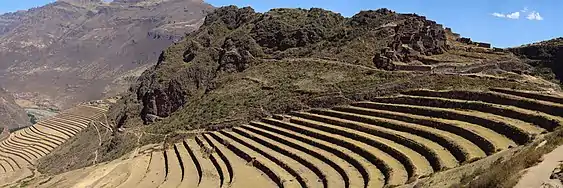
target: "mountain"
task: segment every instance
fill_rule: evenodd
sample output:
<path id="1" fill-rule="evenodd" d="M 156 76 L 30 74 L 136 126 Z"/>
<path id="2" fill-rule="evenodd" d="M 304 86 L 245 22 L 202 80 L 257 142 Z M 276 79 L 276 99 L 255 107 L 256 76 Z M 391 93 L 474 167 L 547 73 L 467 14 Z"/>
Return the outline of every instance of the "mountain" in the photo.
<path id="1" fill-rule="evenodd" d="M 114 1 L 110 3 L 83 0 L 79 1 L 59 1 L 41 8 L 3 15 L 2 36 L 6 36 L 2 53 L 10 58 L 2 79 L 14 80 L 10 87 L 18 89 L 15 94 L 0 92 L 0 114 L 4 120 L 25 119 L 11 95 L 17 96 L 19 105 L 32 101 L 43 106 L 67 106 L 79 101 L 113 94 L 129 83 L 134 83 L 119 96 L 84 103 L 70 112 L 22 131 L 1 144 L 0 181 L 12 187 L 89 187 L 136 184 L 156 187 L 186 185 L 217 187 L 251 182 L 257 185 L 316 187 L 387 187 L 392 186 L 433 187 L 507 187 L 520 177 L 522 171 L 536 163 L 545 154 L 563 143 L 563 95 L 561 91 L 563 38 L 503 49 L 456 34 L 453 30 L 418 14 L 404 14 L 385 9 L 362 11 L 351 17 L 318 8 L 304 9 L 277 8 L 261 14 L 250 7 L 240 8 L 233 6 L 218 8 L 207 15 L 186 11 L 194 20 L 175 23 L 162 14 L 182 9 L 184 3 L 193 7 L 207 7 L 205 3 L 193 1 Z M 42 34 L 54 23 L 73 23 L 77 20 L 81 23 L 59 33 Z M 49 17 L 38 22 L 22 19 L 31 15 Z M 251 175 L 249 181 L 242 179 L 239 172 Z M 160 52 L 154 46 L 170 45 Z M 140 59 L 138 65 L 126 64 Z M 53 41 L 49 36 L 63 36 Z M 152 55 L 141 54 L 151 50 Z"/>
<path id="2" fill-rule="evenodd" d="M 457 88 L 484 89 L 490 87 L 508 87 L 523 88 L 554 87 L 552 83 L 533 77 L 533 68 L 507 50 L 498 48 L 491 48 L 491 44 L 476 42 L 455 33 L 449 28 L 416 14 L 400 14 L 387 9 L 364 11 L 348 18 L 336 13 L 320 9 L 274 9 L 265 13 L 257 13 L 251 8 L 223 7 L 210 14 L 200 29 L 165 50 L 155 66 L 146 70 L 119 102 L 111 110 L 111 115 L 118 128 L 130 128 L 150 124 L 146 127 L 151 133 L 166 134 L 197 129 L 213 129 L 239 125 L 257 118 L 304 109 L 332 106 L 417 88 L 452 89 Z"/>
<path id="3" fill-rule="evenodd" d="M 151 123 L 181 112 L 158 126 L 171 127 L 176 124 L 181 128 L 188 126 L 203 127 L 224 122 L 240 122 L 272 113 L 281 113 L 314 106 L 306 103 L 333 103 L 331 95 L 345 99 L 362 98 L 353 88 L 333 85 L 338 84 L 361 85 L 360 80 L 373 77 L 369 75 L 356 79 L 346 77 L 339 79 L 339 75 L 362 75 L 344 67 L 332 68 L 333 76 L 323 77 L 317 72 L 324 69 L 324 63 L 376 69 L 397 70 L 402 68 L 406 70 L 428 70 L 433 67 L 433 72 L 447 72 L 459 74 L 477 73 L 487 70 L 484 74 L 490 74 L 495 77 L 507 76 L 519 78 L 525 77 L 515 72 L 526 72 L 530 67 L 504 50 L 493 51 L 489 44 L 474 42 L 457 34 L 437 23 L 415 14 L 400 14 L 387 9 L 363 11 L 349 18 L 333 12 L 320 9 L 274 9 L 265 13 L 257 13 L 251 8 L 239 8 L 230 6 L 221 8 L 208 15 L 202 27 L 182 41 L 166 49 L 160 57 L 156 66 L 145 71 L 124 97 L 120 104 L 113 107 L 113 116 L 118 126 L 132 126 Z M 379 82 L 384 80 L 391 83 L 418 75 L 404 72 L 377 72 Z M 411 83 L 409 87 L 419 84 L 419 88 L 430 83 L 420 79 L 421 83 Z M 451 81 L 466 78 L 453 75 Z M 239 90 L 231 85 L 238 85 L 248 91 Z M 428 75 L 427 79 L 434 79 L 434 75 Z M 248 99 L 249 95 L 257 98 Z M 383 88 L 379 93 L 387 91 Z"/>
<path id="4" fill-rule="evenodd" d="M 0 84 L 15 94 L 18 99 L 23 99 L 53 107 L 66 108 L 78 102 L 97 99 L 123 91 L 134 78 L 156 60 L 162 49 L 179 40 L 188 33 L 198 28 L 203 22 L 204 15 L 214 7 L 199 0 L 116 0 L 109 3 L 101 0 L 60 0 L 41 7 L 0 15 Z"/>
<path id="5" fill-rule="evenodd" d="M 307 9 L 273 9 L 264 13 L 258 13 L 249 7 L 241 8 L 229 6 L 216 9 L 207 16 L 198 30 L 189 34 L 183 39 L 172 44 L 159 55 L 154 66 L 147 65 L 145 71 L 134 69 L 140 76 L 112 107 L 103 122 L 106 131 L 102 132 L 95 126 L 90 126 L 40 160 L 37 169 L 43 174 L 56 174 L 116 159 L 139 147 L 154 143 L 166 143 L 167 147 L 200 133 L 240 126 L 265 117 L 318 108 L 328 108 L 368 100 L 383 100 L 381 96 L 395 95 L 418 89 L 435 90 L 459 90 L 472 92 L 453 93 L 454 97 L 472 97 L 471 93 L 500 87 L 521 90 L 561 90 L 557 85 L 536 77 L 533 73 L 534 67 L 505 49 L 491 48 L 491 44 L 473 41 L 458 34 L 438 23 L 416 14 L 402 14 L 386 9 L 363 11 L 351 17 L 345 17 L 337 13 L 317 8 Z M 486 127 L 499 122 L 492 120 L 478 122 Z M 458 102 L 444 102 L 448 108 L 457 108 Z M 432 109 L 434 115 L 451 116 Z M 484 94 L 479 96 L 487 98 L 492 97 Z M 162 161 L 168 160 L 165 153 Z M 428 106 L 439 105 L 429 102 Z M 426 110 L 413 110 L 422 113 Z"/>
<path id="6" fill-rule="evenodd" d="M 31 124 L 29 118 L 26 113 L 21 107 L 17 105 L 12 95 L 4 90 L 0 88 L 0 134 L 5 126 L 8 130 L 28 126 Z"/>
<path id="7" fill-rule="evenodd" d="M 539 75 L 546 79 L 557 83 L 562 84 L 563 78 L 563 37 L 553 39 L 525 45 L 518 47 L 509 49 L 510 51 L 517 55 L 525 60 L 525 62 L 533 66 L 534 68 L 534 72 Z"/>
<path id="8" fill-rule="evenodd" d="M 299 58 L 320 58 L 338 60 L 360 66 L 373 66 L 372 60 L 374 53 L 394 42 L 395 28 L 384 26 L 388 24 L 406 25 L 401 33 L 418 32 L 428 28 L 436 31 L 427 35 L 428 42 L 418 47 L 424 53 L 439 53 L 444 51 L 446 39 L 445 31 L 433 22 L 419 16 L 398 14 L 386 9 L 362 12 L 350 18 L 346 18 L 336 13 L 320 9 L 275 9 L 263 14 L 257 13 L 251 8 L 239 8 L 231 6 L 222 8 L 208 15 L 201 29 L 190 35 L 183 41 L 168 48 L 161 56 L 156 66 L 143 73 L 124 100 L 126 105 L 118 107 L 122 112 L 115 117 L 120 127 L 139 113 L 142 121 L 146 123 L 169 116 L 184 105 L 204 96 L 218 87 L 227 87 L 216 82 L 225 75 L 242 72 L 267 60 Z"/>

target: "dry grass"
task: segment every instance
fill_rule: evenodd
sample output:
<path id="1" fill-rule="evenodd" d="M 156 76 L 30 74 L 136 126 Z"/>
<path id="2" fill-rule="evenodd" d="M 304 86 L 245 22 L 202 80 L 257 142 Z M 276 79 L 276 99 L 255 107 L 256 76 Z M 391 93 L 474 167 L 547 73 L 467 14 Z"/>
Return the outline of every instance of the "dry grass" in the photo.
<path id="1" fill-rule="evenodd" d="M 543 139 L 523 148 L 507 160 L 498 160 L 491 165 L 490 167 L 477 170 L 472 174 L 468 174 L 464 176 L 459 184 L 452 186 L 453 187 L 461 187 L 480 188 L 484 187 L 491 188 L 503 188 L 514 187 L 520 178 L 522 170 L 529 168 L 539 163 L 543 155 L 550 152 L 563 143 L 563 128 L 560 128 L 548 135 Z M 544 140 L 546 140 L 548 144 L 538 148 L 535 147 Z"/>
<path id="2" fill-rule="evenodd" d="M 124 134 L 112 136 L 112 132 L 104 128 L 98 127 L 100 132 L 99 133 L 94 126 L 90 126 L 85 129 L 54 150 L 48 155 L 42 158 L 38 162 L 37 168 L 41 173 L 48 174 L 57 174 L 72 170 L 81 168 L 109 160 L 115 159 L 127 153 L 137 146 L 135 141 L 137 140 L 132 134 Z M 99 138 L 102 138 L 102 144 L 99 143 Z"/>

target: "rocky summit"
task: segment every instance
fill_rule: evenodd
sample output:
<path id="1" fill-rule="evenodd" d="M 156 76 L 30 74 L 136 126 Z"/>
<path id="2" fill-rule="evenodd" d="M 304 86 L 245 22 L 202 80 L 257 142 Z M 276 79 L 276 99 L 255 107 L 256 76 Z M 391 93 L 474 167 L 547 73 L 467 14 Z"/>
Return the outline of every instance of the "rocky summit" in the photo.
<path id="1" fill-rule="evenodd" d="M 490 48 L 481 47 L 472 43 L 463 43 L 461 37 L 450 29 L 416 14 L 400 14 L 387 9 L 363 11 L 349 18 L 330 11 L 319 9 L 274 9 L 265 13 L 257 13 L 251 8 L 239 8 L 231 6 L 221 8 L 208 15 L 201 28 L 167 49 L 159 57 L 157 65 L 145 71 L 124 97 L 121 104 L 114 107 L 113 114 L 118 126 L 126 126 L 129 120 L 136 124 L 141 120 L 146 124 L 151 123 L 169 116 L 187 104 L 195 102 L 220 88 L 224 78 L 237 73 L 245 74 L 249 70 L 271 61 L 282 61 L 286 60 L 303 61 L 319 60 L 336 62 L 341 64 L 393 71 L 406 70 L 417 70 L 439 72 L 478 73 L 487 66 L 498 69 L 497 75 L 502 72 L 520 77 L 516 72 L 522 72 L 532 67 L 505 52 L 495 52 Z M 266 83 L 260 78 L 255 78 L 256 83 Z M 287 107 L 289 109 L 299 109 L 302 105 Z M 466 64 L 454 63 L 466 60 Z"/>
<path id="2" fill-rule="evenodd" d="M 156 61 L 161 50 L 180 39 L 203 23 L 204 15 L 214 8 L 208 4 L 195 0 L 115 0 L 110 3 L 100 0 L 60 0 L 41 7 L 0 15 L 0 84 L 15 94 L 18 99 L 25 100 L 55 108 L 67 108 L 79 102 L 97 99 L 113 95 L 126 89 L 129 83 L 145 69 Z"/>
<path id="3" fill-rule="evenodd" d="M 218 10 L 208 16 L 201 29 L 188 36 L 187 40 L 177 43 L 162 53 L 156 66 L 146 71 L 132 88 L 130 94 L 126 96 L 127 104 L 134 104 L 131 109 L 125 109 L 117 118 L 120 126 L 138 114 L 145 123 L 169 116 L 185 104 L 213 90 L 218 79 L 225 74 L 241 72 L 268 59 L 277 59 L 316 58 L 346 62 L 352 65 L 372 67 L 381 67 L 388 66 L 379 61 L 379 52 L 388 49 L 394 50 L 388 59 L 407 61 L 419 55 L 443 54 L 446 50 L 446 32 L 442 26 L 421 16 L 408 14 L 398 14 L 386 9 L 362 12 L 350 18 L 346 18 L 336 13 L 320 9 L 274 9 L 263 14 L 248 8 L 225 7 Z M 135 115 L 126 115 L 130 112 Z"/>

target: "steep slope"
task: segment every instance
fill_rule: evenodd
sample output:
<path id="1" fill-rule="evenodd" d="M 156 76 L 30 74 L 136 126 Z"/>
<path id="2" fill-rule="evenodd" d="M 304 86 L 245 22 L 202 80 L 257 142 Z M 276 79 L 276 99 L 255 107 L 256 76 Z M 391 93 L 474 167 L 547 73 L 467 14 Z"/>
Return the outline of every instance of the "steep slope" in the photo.
<path id="1" fill-rule="evenodd" d="M 38 8 L 0 15 L 0 60 L 0 82 L 9 90 L 26 99 L 36 102 L 41 101 L 48 101 L 56 107 L 65 108 L 78 102 L 97 99 L 126 89 L 127 83 L 120 81 L 123 74 L 152 63 L 156 60 L 161 50 L 195 29 L 202 23 L 206 12 L 212 10 L 212 6 L 197 0 L 139 0 L 135 1 L 117 0 L 107 3 L 101 0 L 61 0 Z"/>
<path id="2" fill-rule="evenodd" d="M 25 111 L 21 107 L 16 104 L 14 99 L 12 95 L 4 90 L 0 88 L 0 131 L 4 129 L 5 126 L 8 130 L 23 127 L 30 125 L 30 120 Z M 0 136 L 1 137 L 5 135 Z"/>
<path id="3" fill-rule="evenodd" d="M 521 47 L 514 48 L 508 49 L 512 52 L 520 57 L 525 59 L 525 62 L 533 66 L 534 68 L 534 73 L 545 78 L 545 79 L 561 84 L 563 79 L 563 37 L 554 39 L 521 46 Z"/>

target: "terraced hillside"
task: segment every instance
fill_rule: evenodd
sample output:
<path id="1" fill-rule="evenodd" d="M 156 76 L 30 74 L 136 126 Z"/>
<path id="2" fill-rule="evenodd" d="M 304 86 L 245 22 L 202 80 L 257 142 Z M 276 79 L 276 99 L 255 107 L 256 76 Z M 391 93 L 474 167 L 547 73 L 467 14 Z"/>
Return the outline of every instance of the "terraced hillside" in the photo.
<path id="1" fill-rule="evenodd" d="M 403 185 L 429 176 L 437 172 L 455 168 L 484 158 L 506 149 L 529 143 L 539 135 L 549 132 L 560 126 L 563 119 L 563 96 L 505 89 L 493 88 L 487 91 L 473 91 L 451 90 L 447 91 L 413 90 L 395 96 L 375 98 L 371 101 L 357 102 L 347 106 L 294 112 L 288 115 L 278 115 L 228 129 L 198 134 L 166 148 L 158 147 L 134 153 L 126 160 L 117 160 L 104 165 L 71 172 L 39 181 L 38 187 L 60 186 L 127 187 L 245 187 L 253 186 L 266 187 L 378 187 Z"/>
<path id="2" fill-rule="evenodd" d="M 21 170 L 36 164 L 37 159 L 45 156 L 60 145 L 89 125 L 93 121 L 103 116 L 107 109 L 91 106 L 81 105 L 65 111 L 60 114 L 29 127 L 17 131 L 10 134 L 8 138 L 0 142 L 0 178 L 9 176 Z"/>

